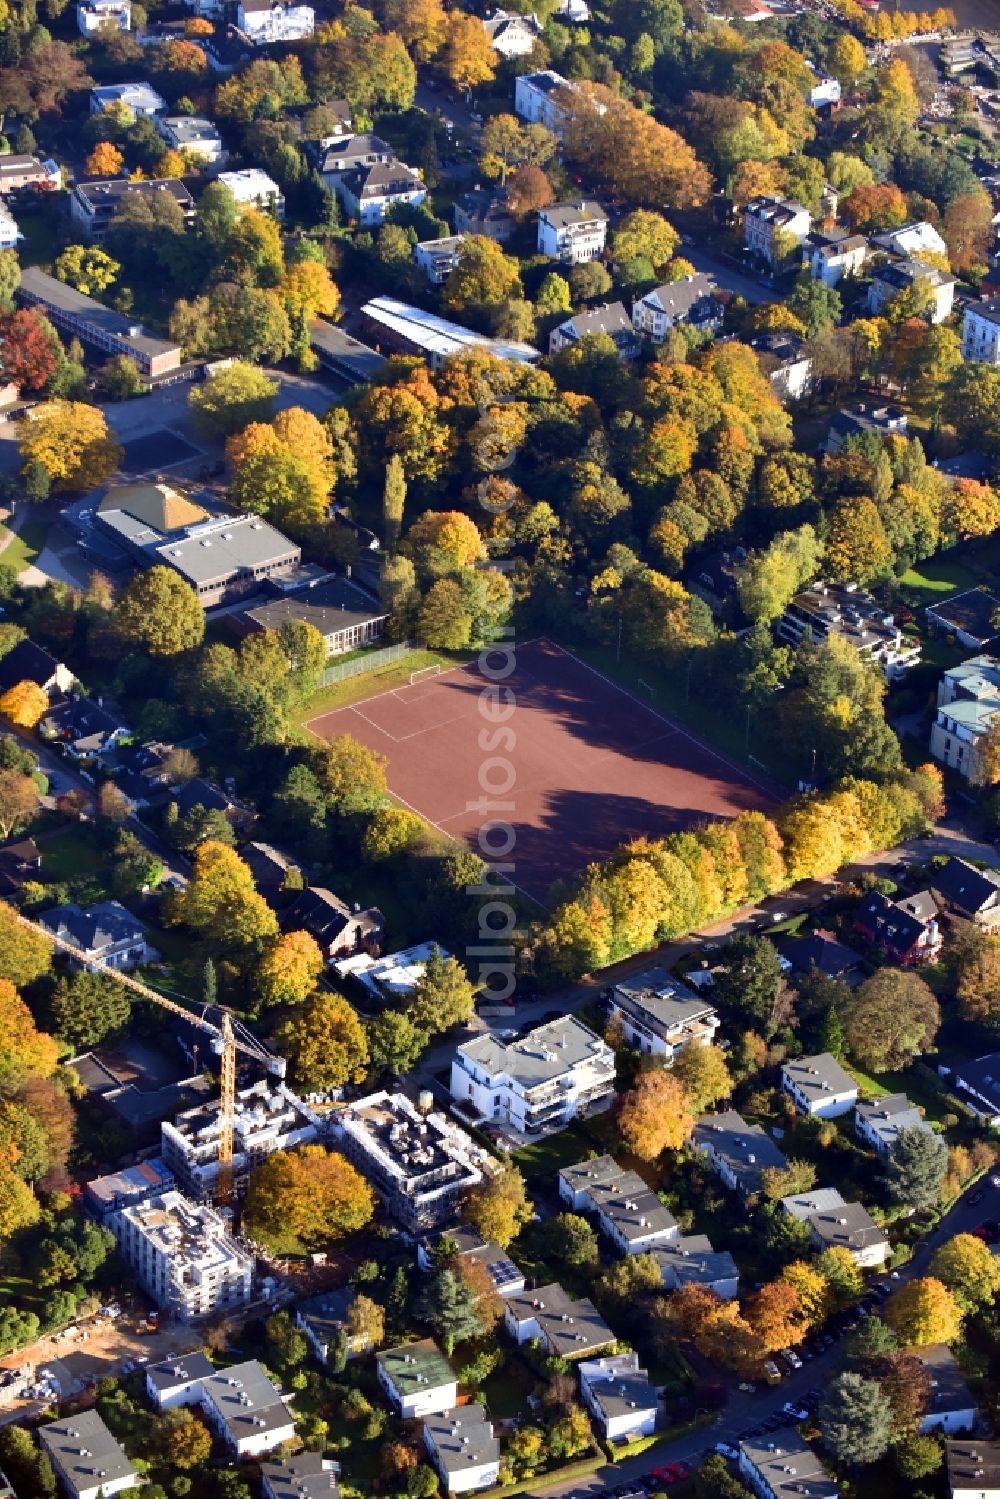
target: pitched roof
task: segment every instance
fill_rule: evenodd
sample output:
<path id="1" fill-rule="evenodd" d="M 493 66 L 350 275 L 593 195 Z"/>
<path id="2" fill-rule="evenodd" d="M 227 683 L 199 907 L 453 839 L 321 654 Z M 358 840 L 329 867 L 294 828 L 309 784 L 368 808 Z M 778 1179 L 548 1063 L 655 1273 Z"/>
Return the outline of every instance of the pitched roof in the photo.
<path id="1" fill-rule="evenodd" d="M 500 1446 L 483 1405 L 467 1405 L 428 1416 L 424 1422 L 424 1434 L 441 1469 L 451 1479 L 469 1470 L 499 1462 Z"/>
<path id="2" fill-rule="evenodd" d="M 337 1465 L 323 1457 L 321 1453 L 305 1452 L 276 1461 L 261 1464 L 261 1473 L 267 1490 L 274 1499 L 335 1499 L 339 1492 Z"/>
<path id="3" fill-rule="evenodd" d="M 52 679 L 60 663 L 49 652 L 26 637 L 21 640 L 9 651 L 0 658 L 0 693 L 5 691 L 23 681 L 30 681 L 44 688 Z"/>
<path id="4" fill-rule="evenodd" d="M 977 588 L 963 591 L 939 603 L 927 606 L 926 613 L 944 625 L 963 632 L 973 637 L 983 644 L 992 639 L 999 633 L 993 623 L 993 617 L 1000 604 L 1000 600 L 984 589 Z"/>
<path id="5" fill-rule="evenodd" d="M 539 210 L 539 218 L 548 221 L 554 228 L 565 228 L 594 221 L 607 222 L 607 214 L 598 202 L 591 200 L 577 200 L 552 204 Z"/>
<path id="6" fill-rule="evenodd" d="M 718 289 L 713 278 L 705 273 L 699 272 L 676 281 L 658 286 L 650 291 L 640 300 L 653 303 L 665 312 L 675 317 L 687 315 L 701 303 L 716 299 Z"/>
<path id="7" fill-rule="evenodd" d="M 167 1393 L 179 1389 L 192 1382 L 212 1376 L 215 1372 L 215 1367 L 202 1350 L 195 1350 L 165 1360 L 149 1367 L 145 1371 L 148 1384 L 161 1394 Z"/>
<path id="8" fill-rule="evenodd" d="M 952 856 L 946 864 L 933 872 L 933 888 L 959 910 L 973 914 L 988 906 L 996 903 L 1000 886 L 1000 872 L 991 870 L 981 871 L 961 859 Z"/>
<path id="9" fill-rule="evenodd" d="M 952 1493 L 962 1495 L 969 1493 L 978 1496 L 987 1491 L 1000 1489 L 1000 1442 L 967 1437 L 957 1440 L 948 1440 L 945 1445 L 946 1466 Z"/>
<path id="10" fill-rule="evenodd" d="M 401 1397 L 447 1386 L 456 1383 L 456 1374 L 433 1340 L 430 1337 L 376 1353 L 376 1360 Z"/>
<path id="11" fill-rule="evenodd" d="M 807 972 L 814 966 L 827 975 L 835 977 L 856 967 L 861 960 L 859 955 L 854 950 L 825 933 L 818 931 L 808 937 L 789 939 L 780 945 L 780 952 L 791 963 L 794 971 Z"/>
<path id="12" fill-rule="evenodd" d="M 103 494 L 98 507 L 100 513 L 123 510 L 144 525 L 149 525 L 165 535 L 208 518 L 209 511 L 165 482 L 111 485 Z"/>
<path id="13" fill-rule="evenodd" d="M 51 1422 L 39 1429 L 39 1438 L 54 1464 L 75 1492 L 118 1483 L 135 1475 L 133 1465 L 98 1413 L 92 1409 L 60 1420 Z"/>
<path id="14" fill-rule="evenodd" d="M 116 900 L 109 900 L 84 908 L 72 902 L 38 914 L 37 921 L 58 937 L 65 938 L 86 952 L 95 952 L 120 943 L 141 941 L 145 933 L 145 925 Z"/>
<path id="15" fill-rule="evenodd" d="M 858 1083 L 829 1052 L 822 1053 L 785 1062 L 782 1067 L 782 1076 L 811 1102 L 821 1102 L 825 1098 L 851 1093 L 856 1094 L 858 1090 Z"/>
<path id="16" fill-rule="evenodd" d="M 907 952 L 921 940 L 926 928 L 926 923 L 884 895 L 873 891 L 864 900 L 854 914 L 855 924 L 862 927 L 876 943 L 882 943 L 899 953 Z"/>

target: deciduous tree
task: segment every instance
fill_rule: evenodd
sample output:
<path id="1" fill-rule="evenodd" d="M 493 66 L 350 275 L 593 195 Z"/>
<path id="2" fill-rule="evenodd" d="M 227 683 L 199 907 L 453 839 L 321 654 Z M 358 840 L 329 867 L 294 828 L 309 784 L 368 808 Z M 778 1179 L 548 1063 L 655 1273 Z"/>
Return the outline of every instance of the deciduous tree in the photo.
<path id="1" fill-rule="evenodd" d="M 11 909 L 0 902 L 0 986 L 0 1025 L 5 1041 L 0 1057 L 0 1081 L 6 1093 L 15 1090 L 29 1077 L 45 1078 L 52 1074 L 57 1064 L 59 1049 L 54 1039 L 46 1033 L 38 1031 L 30 1011 L 18 995 L 12 977 L 22 984 L 29 983 L 46 971 L 51 961 L 51 947 L 27 928 L 15 926 L 5 915 Z M 22 949 L 22 936 L 28 940 Z M 39 944 L 33 953 L 31 943 Z"/>
<path id="2" fill-rule="evenodd" d="M 155 1433 L 155 1443 L 159 1459 L 170 1468 L 184 1472 L 205 1464 L 211 1453 L 212 1441 L 211 1434 L 204 1422 L 188 1409 L 167 1410 L 159 1419 Z"/>
<path id="3" fill-rule="evenodd" d="M 6 313 L 0 320 L 0 372 L 6 380 L 32 391 L 38 391 L 48 384 L 59 368 L 61 357 L 61 347 L 55 330 L 47 318 L 34 308 L 23 308 Z"/>
<path id="4" fill-rule="evenodd" d="M 387 793 L 387 760 L 385 756 L 368 748 L 350 735 L 342 735 L 332 740 L 314 756 L 315 773 L 334 810 L 342 816 L 375 811 L 385 802 Z"/>
<path id="5" fill-rule="evenodd" d="M 290 931 L 282 935 L 277 942 L 262 958 L 257 971 L 257 986 L 261 1001 L 265 1006 L 302 1004 L 313 991 L 323 968 L 323 956 L 314 938 L 304 931 Z"/>
<path id="6" fill-rule="evenodd" d="M 962 1323 L 962 1311 L 951 1291 L 939 1280 L 932 1276 L 914 1280 L 903 1286 L 890 1298 L 885 1307 L 885 1320 L 895 1333 L 904 1347 L 918 1347 L 940 1343 L 950 1343 L 960 1334 Z"/>
<path id="7" fill-rule="evenodd" d="M 695 1043 L 684 1047 L 674 1063 L 673 1071 L 683 1085 L 691 1106 L 696 1114 L 704 1112 L 720 1101 L 731 1096 L 733 1085 L 724 1053 L 715 1045 L 702 1045 Z"/>
<path id="8" fill-rule="evenodd" d="M 694 1126 L 694 1114 L 691 1102 L 681 1081 L 666 1070 L 659 1069 L 640 1074 L 633 1088 L 624 1095 L 619 1116 L 619 1128 L 627 1147 L 643 1160 L 654 1160 L 666 1149 L 679 1149 L 689 1138 Z"/>
<path id="9" fill-rule="evenodd" d="M 514 1163 L 507 1162 L 502 1164 L 473 1191 L 465 1201 L 462 1211 L 464 1219 L 477 1229 L 483 1237 L 506 1248 L 530 1219 L 533 1209 L 526 1195 L 523 1177 Z"/>
<path id="10" fill-rule="evenodd" d="M 940 1008 L 929 986 L 916 974 L 884 967 L 861 985 L 847 1017 L 846 1036 L 849 1048 L 861 1065 L 877 1072 L 898 1069 L 909 1065 L 917 1055 L 932 1044 L 940 1023 Z"/>
<path id="11" fill-rule="evenodd" d="M 476 991 L 459 961 L 454 956 L 444 957 L 438 947 L 434 946 L 430 953 L 409 1005 L 410 1018 L 418 1029 L 429 1034 L 446 1031 L 454 1026 L 467 1023 L 473 1012 Z"/>
<path id="12" fill-rule="evenodd" d="M 110 287 L 121 271 L 121 264 L 98 246 L 69 245 L 55 260 L 54 269 L 58 279 L 71 285 L 77 290 L 87 295 L 99 293 Z"/>
<path id="13" fill-rule="evenodd" d="M 328 1090 L 343 1087 L 347 1082 L 358 1083 L 364 1079 L 369 1063 L 367 1039 L 364 1027 L 353 1007 L 341 995 L 322 990 L 315 993 L 277 1028 L 276 1038 L 281 1054 L 287 1058 L 294 1078 L 298 1084 L 311 1090 Z"/>
<path id="14" fill-rule="evenodd" d="M 249 1232 L 269 1245 L 286 1246 L 295 1241 L 304 1248 L 317 1248 L 336 1238 L 364 1227 L 373 1217 L 375 1202 L 371 1187 L 342 1154 L 319 1145 L 308 1145 L 298 1150 L 273 1152 L 251 1175 L 247 1188 L 245 1220 Z"/>
<path id="15" fill-rule="evenodd" d="M 60 491 L 73 489 L 86 490 L 96 487 L 118 467 L 124 452 L 110 434 L 104 415 L 99 408 L 74 401 L 55 400 L 48 403 L 28 422 L 24 423 L 19 446 L 23 473 L 31 472 L 37 466 L 46 473 L 53 489 Z"/>
<path id="16" fill-rule="evenodd" d="M 273 912 L 256 890 L 250 869 L 232 849 L 217 841 L 209 840 L 200 845 L 195 853 L 192 877 L 184 891 L 178 893 L 175 903 L 176 919 L 207 935 L 224 948 L 259 949 L 261 945 L 277 938 L 278 926 Z"/>
<path id="17" fill-rule="evenodd" d="M 981 1239 L 969 1233 L 963 1233 L 955 1236 L 937 1250 L 931 1262 L 931 1273 L 950 1290 L 961 1309 L 968 1314 L 991 1305 L 1000 1288 L 1000 1263 L 989 1246 Z"/>
<path id="18" fill-rule="evenodd" d="M 9 688 L 0 698 L 0 713 L 12 723 L 26 729 L 34 728 L 49 709 L 49 700 L 46 691 L 33 681 L 24 680 Z"/>
<path id="19" fill-rule="evenodd" d="M 209 436 L 224 437 L 243 430 L 253 422 L 266 422 L 272 417 L 278 384 L 261 370 L 238 361 L 214 374 L 201 384 L 192 386 L 188 400 L 197 425 Z"/>
<path id="20" fill-rule="evenodd" d="M 123 591 L 115 607 L 114 615 L 116 626 L 129 645 L 146 649 L 152 656 L 173 656 L 196 648 L 204 638 L 205 626 L 204 611 L 191 585 L 172 568 L 156 566 L 135 575 Z"/>

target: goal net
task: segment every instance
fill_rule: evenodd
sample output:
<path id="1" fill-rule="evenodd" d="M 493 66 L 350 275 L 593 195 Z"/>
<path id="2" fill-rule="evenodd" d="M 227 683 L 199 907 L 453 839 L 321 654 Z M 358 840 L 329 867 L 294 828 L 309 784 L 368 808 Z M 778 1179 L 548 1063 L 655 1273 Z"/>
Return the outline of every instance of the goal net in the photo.
<path id="1" fill-rule="evenodd" d="M 442 666 L 440 662 L 412 671 L 409 676 L 409 685 L 413 686 L 418 682 L 432 676 L 435 676 L 441 673 Z"/>

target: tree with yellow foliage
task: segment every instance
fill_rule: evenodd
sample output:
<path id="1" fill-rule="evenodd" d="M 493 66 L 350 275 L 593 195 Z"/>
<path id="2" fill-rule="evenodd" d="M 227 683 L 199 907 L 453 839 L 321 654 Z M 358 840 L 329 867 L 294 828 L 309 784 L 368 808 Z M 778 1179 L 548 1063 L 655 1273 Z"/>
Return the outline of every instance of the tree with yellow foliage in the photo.
<path id="1" fill-rule="evenodd" d="M 515 1164 L 508 1161 L 502 1164 L 469 1195 L 462 1207 L 462 1216 L 486 1239 L 505 1249 L 531 1218 L 533 1207 L 526 1195 L 523 1177 Z"/>
<path id="2" fill-rule="evenodd" d="M 458 572 L 486 559 L 487 549 L 479 529 L 469 517 L 458 511 L 426 511 L 407 531 L 405 550 L 411 555 L 418 571 L 429 578 L 440 578 Z"/>
<path id="3" fill-rule="evenodd" d="M 275 1034 L 280 1053 L 287 1058 L 296 1084 L 307 1089 L 328 1090 L 363 1081 L 368 1069 L 369 1057 L 366 1032 L 355 1010 L 341 995 L 319 989 L 280 1024 Z"/>
<path id="4" fill-rule="evenodd" d="M 310 322 L 318 316 L 331 317 L 339 304 L 339 293 L 326 267 L 315 260 L 301 260 L 288 267 L 281 287 L 290 317 L 303 316 Z"/>
<path id="5" fill-rule="evenodd" d="M 151 166 L 151 176 L 155 179 L 174 179 L 182 177 L 190 170 L 181 154 L 173 148 L 168 148 L 158 160 Z"/>
<path id="6" fill-rule="evenodd" d="M 323 968 L 323 956 L 317 943 L 309 933 L 300 930 L 285 933 L 263 956 L 258 966 L 256 980 L 258 993 L 263 1004 L 267 1006 L 301 1004 L 313 991 Z"/>
<path id="7" fill-rule="evenodd" d="M 797 1294 L 800 1312 L 811 1327 L 819 1326 L 824 1322 L 832 1309 L 832 1298 L 827 1282 L 808 1261 L 796 1260 L 782 1270 L 780 1279 L 792 1287 Z"/>
<path id="8" fill-rule="evenodd" d="M 918 1347 L 934 1344 L 952 1342 L 960 1333 L 963 1319 L 961 1309 L 951 1291 L 935 1276 L 928 1276 L 910 1282 L 902 1287 L 887 1301 L 883 1318 L 896 1334 L 904 1347 Z"/>
<path id="9" fill-rule="evenodd" d="M 639 1075 L 632 1089 L 624 1095 L 619 1116 L 619 1128 L 626 1146 L 642 1160 L 655 1160 L 665 1149 L 679 1149 L 691 1135 L 695 1122 L 690 1100 L 682 1083 L 667 1070 L 659 1068 Z"/>
<path id="10" fill-rule="evenodd" d="M 13 1091 L 28 1077 L 48 1077 L 56 1070 L 59 1053 L 58 1042 L 51 1036 L 38 1030 L 30 1011 L 10 979 L 3 976 L 0 980 L 0 1033 L 5 1038 L 0 1053 L 0 1085 L 5 1093 Z M 27 945 L 22 953 L 10 946 L 0 963 L 6 971 L 15 973 L 21 982 L 31 982 L 50 965 L 52 949 L 49 944 L 28 929 L 21 927 L 15 937 L 16 942 L 22 932 Z M 35 957 L 29 949 L 34 943 L 40 946 Z M 0 924 L 0 937 L 7 935 Z"/>
<path id="11" fill-rule="evenodd" d="M 96 487 L 118 467 L 124 452 L 110 433 L 103 413 L 98 407 L 78 402 L 56 400 L 48 403 L 32 414 L 33 419 L 22 423 L 19 450 L 22 461 L 22 473 L 35 471 L 36 466 L 44 471 L 54 490 L 88 490 Z"/>
<path id="12" fill-rule="evenodd" d="M 49 703 L 48 695 L 42 687 L 30 680 L 23 680 L 7 690 L 0 699 L 0 714 L 16 725 L 26 729 L 33 729 L 48 709 Z"/>
<path id="13" fill-rule="evenodd" d="M 89 176 L 101 178 L 115 177 L 121 173 L 124 160 L 122 152 L 110 141 L 98 141 L 85 160 L 84 172 Z"/>
<path id="14" fill-rule="evenodd" d="M 319 1145 L 307 1145 L 296 1151 L 273 1152 L 251 1175 L 246 1194 L 245 1224 L 249 1233 L 279 1252 L 322 1248 L 331 1240 L 365 1227 L 374 1214 L 375 1197 L 367 1182 L 342 1154 Z"/>
<path id="15" fill-rule="evenodd" d="M 250 869 L 231 848 L 215 840 L 207 840 L 196 849 L 192 878 L 184 891 L 178 893 L 173 906 L 173 918 L 200 932 L 210 932 L 213 939 L 225 947 L 238 948 L 257 947 L 278 938 L 278 924 L 273 912 L 256 890 Z"/>
<path id="16" fill-rule="evenodd" d="M 452 84 L 460 90 L 470 90 L 493 80 L 496 69 L 496 57 L 484 26 L 478 18 L 456 10 L 447 13 L 445 23 L 445 36 L 438 60 L 439 64 Z"/>
<path id="17" fill-rule="evenodd" d="M 440 0 L 380 0 L 375 9 L 386 31 L 395 32 L 405 43 L 410 53 L 418 63 L 427 63 L 440 52 L 448 33 L 448 16 Z"/>

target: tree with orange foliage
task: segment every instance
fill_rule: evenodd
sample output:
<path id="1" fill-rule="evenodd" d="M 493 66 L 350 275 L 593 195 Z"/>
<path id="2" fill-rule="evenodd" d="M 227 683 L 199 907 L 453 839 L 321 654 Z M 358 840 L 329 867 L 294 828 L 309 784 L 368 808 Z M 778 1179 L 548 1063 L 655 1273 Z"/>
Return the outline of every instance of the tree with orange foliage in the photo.
<path id="1" fill-rule="evenodd" d="M 567 117 L 562 143 L 567 157 L 599 185 L 642 206 L 663 208 L 696 206 L 706 200 L 712 185 L 708 170 L 681 136 L 603 85 L 583 82 L 571 91 L 563 91 L 557 101 Z"/>
<path id="2" fill-rule="evenodd" d="M 98 141 L 86 159 L 84 166 L 85 173 L 90 176 L 102 178 L 116 176 L 121 173 L 124 160 L 122 152 L 110 141 Z"/>
<path id="3" fill-rule="evenodd" d="M 13 982 L 4 977 L 0 979 L 0 1031 L 5 1039 L 0 1054 L 0 1079 L 5 1093 L 17 1087 L 29 1076 L 48 1077 L 54 1072 L 58 1061 L 59 1047 L 54 1038 L 38 1030 L 30 1011 L 18 994 Z M 51 947 L 27 928 L 21 927 L 17 933 L 18 941 L 22 934 L 27 941 L 42 944 L 35 958 L 26 952 L 23 962 L 17 962 L 13 951 L 5 965 L 9 970 L 16 968 L 23 982 L 30 982 L 44 971 L 51 959 Z"/>
<path id="4" fill-rule="evenodd" d="M 626 1146 L 642 1160 L 655 1160 L 665 1149 L 679 1149 L 691 1135 L 695 1121 L 689 1098 L 682 1083 L 665 1069 L 658 1068 L 639 1075 L 633 1088 L 625 1094 L 619 1115 L 619 1128 Z"/>
<path id="5" fill-rule="evenodd" d="M 440 0 L 380 0 L 375 8 L 385 30 L 399 35 L 417 62 L 426 63 L 436 56 L 444 45 L 448 32 L 448 16 Z"/>
<path id="6" fill-rule="evenodd" d="M 184 26 L 184 34 L 185 38 L 210 37 L 214 34 L 214 26 L 206 18 L 197 16 L 186 19 Z"/>
<path id="7" fill-rule="evenodd" d="M 17 726 L 28 729 L 34 728 L 48 709 L 49 701 L 46 691 L 33 681 L 23 680 L 7 690 L 0 699 L 0 713 Z"/>
<path id="8" fill-rule="evenodd" d="M 540 167 L 530 164 L 516 168 L 511 174 L 507 182 L 507 200 L 510 211 L 518 217 L 524 217 L 552 204 L 555 196 L 549 177 Z"/>
<path id="9" fill-rule="evenodd" d="M 993 209 L 992 201 L 985 191 L 977 189 L 970 192 L 958 194 L 949 203 L 945 212 L 942 227 L 943 236 L 947 244 L 951 266 L 959 274 L 982 271 L 989 265 L 989 254 L 994 238 Z"/>
<path id="10" fill-rule="evenodd" d="M 484 26 L 478 18 L 454 10 L 446 15 L 445 37 L 438 61 L 451 83 L 461 90 L 468 90 L 491 81 L 495 75 L 496 57 Z"/>
<path id="11" fill-rule="evenodd" d="M 856 186 L 843 202 L 840 209 L 856 231 L 867 233 L 880 233 L 899 227 L 907 221 L 908 212 L 905 198 L 899 187 L 892 183 L 863 183 Z"/>
<path id="12" fill-rule="evenodd" d="M 151 176 L 155 179 L 174 179 L 182 177 L 189 172 L 188 166 L 180 152 L 173 148 L 168 148 L 151 168 Z"/>
<path id="13" fill-rule="evenodd" d="M 759 1356 L 763 1357 L 797 1343 L 808 1329 L 808 1318 L 803 1315 L 798 1289 L 787 1280 L 779 1280 L 764 1285 L 747 1298 L 743 1305 L 743 1314 L 751 1328 Z"/>

